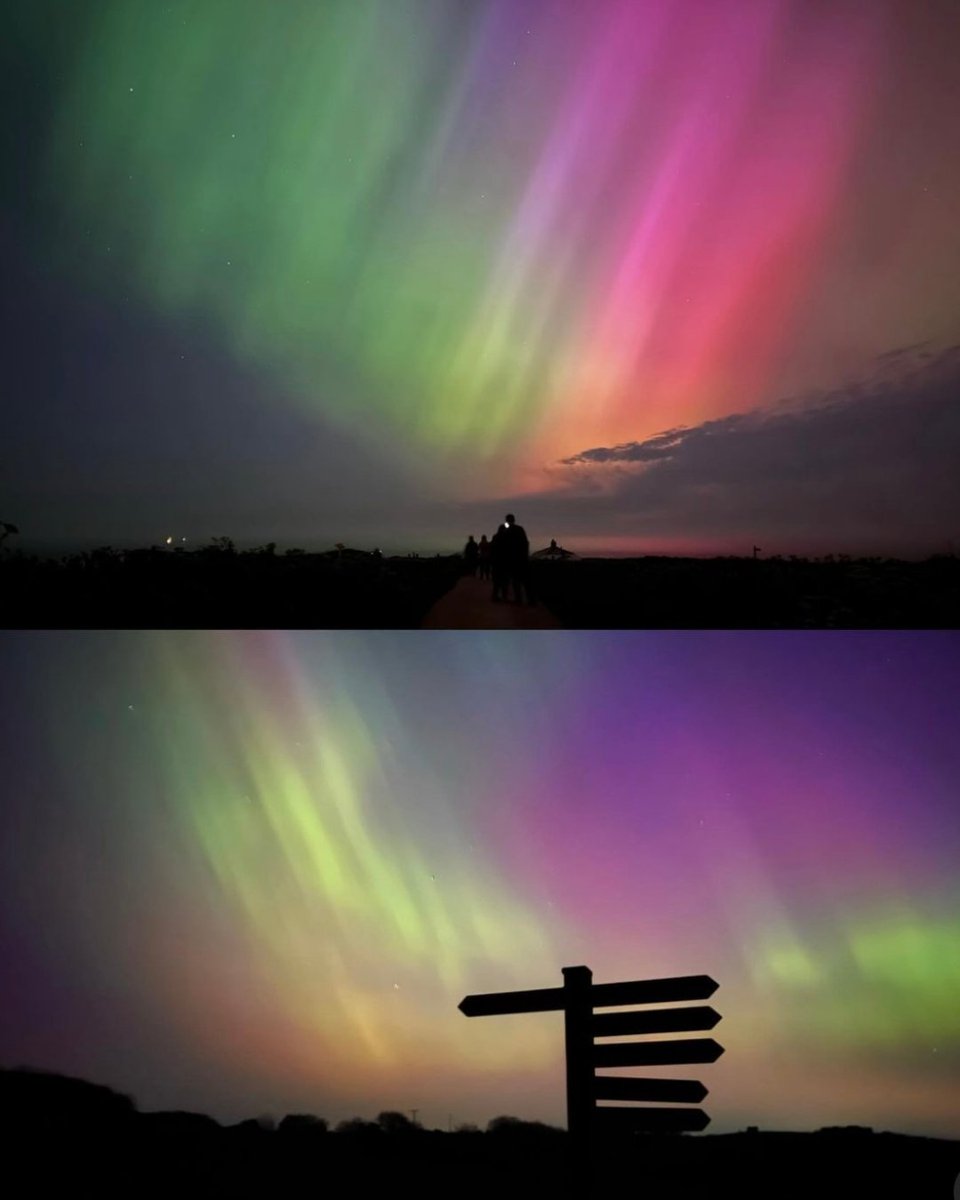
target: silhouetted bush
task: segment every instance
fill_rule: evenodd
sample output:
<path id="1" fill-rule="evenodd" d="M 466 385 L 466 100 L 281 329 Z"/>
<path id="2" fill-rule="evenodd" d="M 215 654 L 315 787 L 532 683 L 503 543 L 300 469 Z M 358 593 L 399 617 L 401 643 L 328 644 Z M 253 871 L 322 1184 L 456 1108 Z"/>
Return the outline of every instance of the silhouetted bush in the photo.
<path id="1" fill-rule="evenodd" d="M 563 1136 L 566 1131 L 541 1122 L 525 1120 L 511 1116 L 503 1115 L 491 1119 L 487 1125 L 487 1133 L 497 1138 L 531 1139 L 555 1138 L 559 1135 Z"/>
<path id="2" fill-rule="evenodd" d="M 357 1117 L 340 1121 L 336 1127 L 336 1134 L 354 1137 L 364 1137 L 379 1136 L 384 1132 L 378 1123 Z"/>
<path id="3" fill-rule="evenodd" d="M 328 1132 L 328 1124 L 325 1119 L 309 1114 L 287 1114 L 279 1123 L 277 1130 L 281 1135 L 296 1137 L 314 1137 Z"/>
<path id="4" fill-rule="evenodd" d="M 409 1136 L 423 1131 L 420 1125 L 415 1123 L 404 1114 L 396 1111 L 384 1111 L 379 1114 L 377 1120 L 380 1127 L 385 1134 L 394 1135 Z"/>

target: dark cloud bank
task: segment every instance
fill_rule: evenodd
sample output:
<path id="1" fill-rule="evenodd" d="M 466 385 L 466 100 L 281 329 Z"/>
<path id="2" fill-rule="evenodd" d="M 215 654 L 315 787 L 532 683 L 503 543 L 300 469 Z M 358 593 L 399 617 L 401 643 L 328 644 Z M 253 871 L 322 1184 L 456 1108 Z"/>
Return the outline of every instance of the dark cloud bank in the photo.
<path id="1" fill-rule="evenodd" d="M 691 428 L 674 428 L 642 441 L 584 450 L 561 463 L 563 482 L 555 492 L 514 501 L 530 523 L 542 523 L 571 537 L 602 532 L 691 543 L 698 540 L 722 553 L 750 547 L 757 540 L 767 553 L 847 553 L 922 556 L 960 547 L 960 344 L 934 351 L 922 343 L 880 356 L 871 377 L 829 392 L 707 422 Z"/>

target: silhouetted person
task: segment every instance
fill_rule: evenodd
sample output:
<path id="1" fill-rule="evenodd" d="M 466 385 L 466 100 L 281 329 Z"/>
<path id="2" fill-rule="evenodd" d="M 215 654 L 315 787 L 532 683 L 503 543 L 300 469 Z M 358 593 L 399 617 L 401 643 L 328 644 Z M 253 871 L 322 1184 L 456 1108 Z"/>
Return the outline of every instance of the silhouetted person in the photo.
<path id="1" fill-rule="evenodd" d="M 478 571 L 479 577 L 483 580 L 489 580 L 491 576 L 491 546 L 485 534 L 483 534 L 478 545 Z"/>
<path id="2" fill-rule="evenodd" d="M 492 577 L 492 597 L 493 601 L 507 600 L 507 590 L 510 579 L 510 560 L 509 527 L 505 524 L 499 526 L 490 543 L 490 561 Z"/>
<path id="3" fill-rule="evenodd" d="M 507 574 L 513 591 L 514 599 L 517 603 L 531 602 L 529 584 L 529 543 L 525 530 L 517 524 L 513 513 L 506 515 L 503 531 L 506 539 L 505 553 Z"/>
<path id="4" fill-rule="evenodd" d="M 473 536 L 474 535 L 470 535 L 464 549 L 463 554 L 465 566 L 465 573 L 473 577 L 476 573 L 479 555 L 479 548 Z"/>

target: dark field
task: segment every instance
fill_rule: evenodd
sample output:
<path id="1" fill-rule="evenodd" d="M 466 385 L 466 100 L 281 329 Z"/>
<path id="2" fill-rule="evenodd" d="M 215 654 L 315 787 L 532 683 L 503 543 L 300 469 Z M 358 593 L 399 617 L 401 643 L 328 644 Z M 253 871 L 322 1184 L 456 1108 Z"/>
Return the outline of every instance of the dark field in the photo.
<path id="1" fill-rule="evenodd" d="M 425 1129 L 398 1112 L 382 1112 L 375 1121 L 356 1118 L 329 1129 L 325 1120 L 308 1115 L 246 1121 L 227 1127 L 200 1113 L 139 1111 L 131 1098 L 82 1080 L 19 1069 L 0 1071 L 0 1096 L 7 1145 L 0 1173 L 10 1195 L 297 1196 L 408 1197 L 533 1200 L 543 1197 L 620 1197 L 641 1200 L 699 1200 L 707 1196 L 737 1197 L 743 1200 L 835 1200 L 852 1197 L 874 1200 L 950 1200 L 960 1163 L 960 1141 L 871 1132 L 856 1126 L 810 1133 L 744 1132 L 725 1135 L 635 1135 L 596 1145 L 592 1164 L 582 1176 L 571 1161 L 567 1131 L 506 1116 L 491 1119 L 484 1133 L 472 1126 L 452 1132 Z"/>
<path id="2" fill-rule="evenodd" d="M 567 628 L 953 628 L 960 624 L 960 557 L 946 556 L 915 562 L 887 559 L 680 558 L 592 559 L 570 562 L 533 564 L 535 587 L 540 598 Z"/>
<path id="3" fill-rule="evenodd" d="M 578 1183 L 569 1163 L 566 1131 L 547 1137 L 503 1134 L 424 1131 L 404 1134 L 323 1132 L 314 1136 L 261 1128 L 256 1122 L 183 1131 L 161 1126 L 190 1118 L 190 1114 L 144 1114 L 137 1118 L 142 1127 L 88 1134 L 79 1140 L 60 1133 L 30 1149 L 31 1139 L 22 1137 L 7 1161 L 22 1182 L 18 1195 L 159 1195 L 316 1197 L 337 1196 L 369 1197 L 410 1196 L 433 1200 L 571 1200 L 608 1197 L 635 1200 L 701 1200 L 706 1196 L 736 1197 L 740 1200 L 903 1200 L 908 1197 L 950 1200 L 960 1164 L 960 1142 L 883 1133 L 740 1133 L 725 1135 L 641 1135 L 600 1149 L 584 1183 Z M 48 1154 L 54 1139 L 59 1153 Z"/>
<path id="4" fill-rule="evenodd" d="M 10 555 L 0 560 L 0 626 L 22 628 L 416 628 L 432 604 L 457 581 L 462 565 L 459 557 L 390 559 L 364 553 L 276 554 L 269 550 L 238 552 L 230 547 L 216 545 L 188 552 L 155 548 L 131 551 L 101 550 L 54 561 Z"/>
<path id="5" fill-rule="evenodd" d="M 270 547 L 238 553 L 225 538 L 215 544 L 190 552 L 157 548 L 129 551 L 105 549 L 54 561 L 8 552 L 0 558 L 0 622 L 7 628 L 418 628 L 434 602 L 452 587 L 462 570 L 461 557 L 388 558 L 358 551 L 276 554 Z M 819 628 L 955 628 L 960 622 L 960 557 L 944 556 L 917 562 L 883 559 L 648 558 L 530 562 L 531 589 L 566 628 Z"/>

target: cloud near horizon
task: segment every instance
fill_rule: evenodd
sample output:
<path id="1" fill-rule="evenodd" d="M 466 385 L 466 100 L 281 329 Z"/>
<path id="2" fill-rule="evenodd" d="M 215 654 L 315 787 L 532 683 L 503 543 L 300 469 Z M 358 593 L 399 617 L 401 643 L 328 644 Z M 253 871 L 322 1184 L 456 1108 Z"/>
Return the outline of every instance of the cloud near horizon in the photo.
<path id="1" fill-rule="evenodd" d="M 734 414 L 694 426 L 669 429 L 644 440 L 587 449 L 560 461 L 563 482 L 556 490 L 523 499 L 523 509 L 537 522 L 546 518 L 572 536 L 604 527 L 618 535 L 723 545 L 742 539 L 767 539 L 771 553 L 846 550 L 854 552 L 924 553 L 945 550 L 960 534 L 960 344 L 934 351 L 924 342 L 880 355 L 871 376 L 824 393 L 785 401 L 770 408 Z"/>

